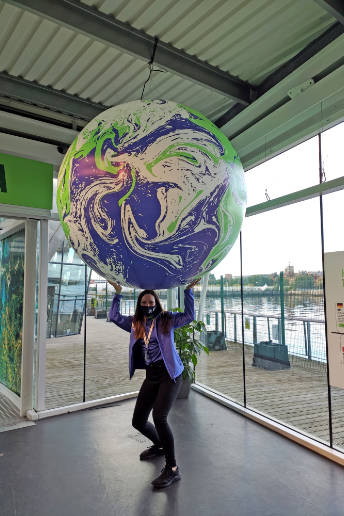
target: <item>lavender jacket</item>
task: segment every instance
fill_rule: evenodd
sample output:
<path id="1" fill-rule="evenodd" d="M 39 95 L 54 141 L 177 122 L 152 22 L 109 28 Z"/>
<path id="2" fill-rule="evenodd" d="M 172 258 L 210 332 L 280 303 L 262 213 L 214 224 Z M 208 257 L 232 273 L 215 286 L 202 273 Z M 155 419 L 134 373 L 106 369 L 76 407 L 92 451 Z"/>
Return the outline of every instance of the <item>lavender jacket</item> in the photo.
<path id="1" fill-rule="evenodd" d="M 184 313 L 174 312 L 170 312 L 172 319 L 171 329 L 169 334 L 163 334 L 159 322 L 159 314 L 156 319 L 157 338 L 166 368 L 170 376 L 174 381 L 183 371 L 184 367 L 175 346 L 174 339 L 174 329 L 185 325 L 191 322 L 195 319 L 194 304 L 194 297 L 191 289 L 184 290 L 184 303 L 185 309 Z M 125 331 L 130 332 L 129 355 L 129 372 L 131 380 L 136 368 L 146 368 L 143 357 L 139 354 L 134 352 L 134 347 L 136 340 L 132 326 L 133 316 L 125 316 L 120 314 L 119 310 L 121 295 L 115 294 L 109 313 L 109 320 L 113 322 Z"/>

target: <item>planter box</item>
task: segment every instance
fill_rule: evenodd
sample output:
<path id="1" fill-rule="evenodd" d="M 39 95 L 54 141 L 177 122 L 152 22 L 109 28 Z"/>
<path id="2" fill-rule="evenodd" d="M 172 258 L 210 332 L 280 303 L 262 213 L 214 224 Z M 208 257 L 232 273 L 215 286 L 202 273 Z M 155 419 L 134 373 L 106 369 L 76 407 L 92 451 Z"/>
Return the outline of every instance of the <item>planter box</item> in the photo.
<path id="1" fill-rule="evenodd" d="M 253 366 L 259 367 L 270 370 L 279 370 L 283 369 L 290 368 L 290 364 L 288 356 L 288 349 L 286 345 L 278 344 L 274 343 L 271 341 L 264 341 L 254 345 L 254 353 L 252 365 Z"/>
<path id="2" fill-rule="evenodd" d="M 183 379 L 179 392 L 177 396 L 177 399 L 184 399 L 188 397 L 190 392 L 191 384 L 190 380 L 186 379 L 187 380 Z"/>
<path id="3" fill-rule="evenodd" d="M 107 318 L 107 314 L 106 310 L 100 309 L 101 310 L 96 310 L 95 317 L 95 318 L 99 319 L 97 318 Z"/>
<path id="4" fill-rule="evenodd" d="M 206 336 L 206 346 L 208 347 L 209 351 L 226 350 L 227 350 L 227 347 L 223 333 L 220 331 L 207 331 Z"/>

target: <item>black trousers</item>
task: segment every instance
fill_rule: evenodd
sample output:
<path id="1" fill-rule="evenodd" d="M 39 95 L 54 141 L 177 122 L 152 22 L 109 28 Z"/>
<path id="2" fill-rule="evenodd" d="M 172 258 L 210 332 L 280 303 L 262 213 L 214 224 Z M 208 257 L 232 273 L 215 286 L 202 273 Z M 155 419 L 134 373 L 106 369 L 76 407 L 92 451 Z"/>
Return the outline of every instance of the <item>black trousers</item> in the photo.
<path id="1" fill-rule="evenodd" d="M 146 378 L 141 387 L 137 398 L 132 420 L 132 425 L 155 444 L 163 447 L 166 459 L 166 464 L 171 467 L 176 466 L 173 434 L 167 420 L 168 414 L 178 394 L 182 380 L 182 375 L 178 376 L 175 382 L 171 379 L 167 371 L 163 359 L 148 366 L 146 372 Z M 152 414 L 154 425 L 147 420 L 152 409 L 154 410 Z"/>

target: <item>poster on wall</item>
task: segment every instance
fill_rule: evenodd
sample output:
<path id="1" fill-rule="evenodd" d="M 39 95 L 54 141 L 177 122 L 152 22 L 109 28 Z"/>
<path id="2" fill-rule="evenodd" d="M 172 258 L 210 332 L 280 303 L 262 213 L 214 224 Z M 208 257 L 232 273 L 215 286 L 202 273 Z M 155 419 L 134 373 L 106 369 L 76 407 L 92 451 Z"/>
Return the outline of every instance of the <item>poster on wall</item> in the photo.
<path id="1" fill-rule="evenodd" d="M 325 281 L 326 309 L 329 369 L 330 385 L 344 389 L 344 252 L 335 252 L 325 253 L 324 259 Z"/>
<path id="2" fill-rule="evenodd" d="M 8 204 L 12 205 L 46 209 L 50 210 L 52 206 L 53 176 L 53 165 L 7 154 L 0 153 L 0 204 Z"/>
<path id="3" fill-rule="evenodd" d="M 21 367 L 22 345 L 23 309 L 24 269 L 24 256 L 25 234 L 24 229 L 0 241 L 0 326 L 0 382 L 15 394 L 20 395 L 21 387 Z"/>

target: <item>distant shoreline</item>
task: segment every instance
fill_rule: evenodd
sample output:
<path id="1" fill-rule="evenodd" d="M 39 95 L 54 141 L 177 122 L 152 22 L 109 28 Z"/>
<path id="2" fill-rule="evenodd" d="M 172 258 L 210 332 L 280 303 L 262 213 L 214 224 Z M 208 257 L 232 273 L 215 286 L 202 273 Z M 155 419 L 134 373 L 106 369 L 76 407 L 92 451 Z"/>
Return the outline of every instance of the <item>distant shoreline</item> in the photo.
<path id="1" fill-rule="evenodd" d="M 323 289 L 301 289 L 297 290 L 284 290 L 284 296 L 297 296 L 324 297 Z M 273 289 L 263 289 L 247 287 L 244 287 L 244 297 L 249 295 L 262 297 L 275 296 L 279 296 L 280 294 L 279 290 Z M 224 297 L 240 297 L 241 293 L 240 288 L 236 289 L 224 289 Z M 221 298 L 221 290 L 210 290 L 207 291 L 207 298 Z M 128 299 L 133 299 L 133 290 L 130 291 L 122 291 L 123 298 Z M 167 298 L 167 290 L 159 291 L 159 296 L 163 299 Z M 195 288 L 194 295 L 198 299 L 200 296 L 200 290 Z M 136 293 L 135 297 L 137 297 L 141 289 L 136 289 Z M 105 295 L 105 293 L 98 293 L 98 296 Z M 113 294 L 109 293 L 109 297 Z"/>

